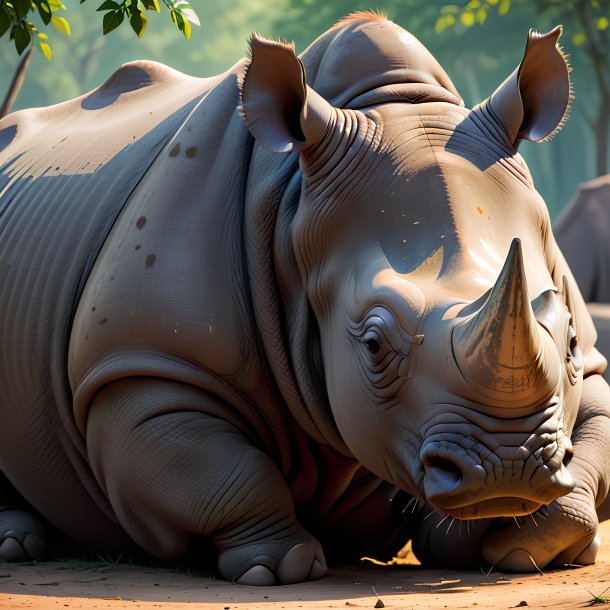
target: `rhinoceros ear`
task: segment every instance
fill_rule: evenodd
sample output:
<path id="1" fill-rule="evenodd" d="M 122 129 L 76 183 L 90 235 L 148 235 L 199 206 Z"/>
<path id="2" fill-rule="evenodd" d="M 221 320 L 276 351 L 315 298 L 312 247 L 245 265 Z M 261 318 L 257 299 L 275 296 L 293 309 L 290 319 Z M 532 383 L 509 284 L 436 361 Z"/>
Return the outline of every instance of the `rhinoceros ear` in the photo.
<path id="1" fill-rule="evenodd" d="M 495 120 L 501 123 L 511 143 L 515 145 L 521 140 L 540 141 L 551 136 L 561 124 L 568 107 L 570 99 L 570 89 L 569 68 L 562 53 L 557 44 L 562 32 L 562 26 L 558 26 L 548 33 L 540 34 L 530 31 L 523 59 L 518 67 L 508 78 L 479 108 L 487 110 Z"/>
<path id="2" fill-rule="evenodd" d="M 333 107 L 306 84 L 304 66 L 295 53 L 294 46 L 272 41 L 253 34 L 250 41 L 251 60 L 241 83 L 241 107 L 243 116 L 250 131 L 261 145 L 273 152 L 301 151 L 318 143 L 324 136 L 332 117 Z"/>

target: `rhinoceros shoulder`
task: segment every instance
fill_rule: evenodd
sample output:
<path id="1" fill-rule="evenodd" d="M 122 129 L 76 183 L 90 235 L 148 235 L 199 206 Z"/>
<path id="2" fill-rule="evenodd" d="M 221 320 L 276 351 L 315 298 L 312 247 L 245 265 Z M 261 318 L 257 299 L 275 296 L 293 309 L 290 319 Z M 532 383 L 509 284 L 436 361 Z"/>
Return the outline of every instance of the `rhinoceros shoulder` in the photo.
<path id="1" fill-rule="evenodd" d="M 104 83 L 81 98 L 81 107 L 87 110 L 95 110 L 103 108 L 117 102 L 121 96 L 131 93 L 150 94 L 150 88 L 162 87 L 166 88 L 176 86 L 187 89 L 191 87 L 200 88 L 205 82 L 216 80 L 198 78 L 187 75 L 158 62 L 143 60 L 139 60 L 124 64 L 109 77 Z"/>
<path id="2" fill-rule="evenodd" d="M 173 133 L 192 107 L 223 75 L 210 78 L 196 78 L 153 61 L 135 61 L 122 66 L 100 86 L 81 96 L 46 108 L 34 108 L 10 114 L 0 122 L 0 170 L 16 159 L 17 165 L 10 170 L 13 174 L 26 165 L 34 178 L 49 171 L 49 167 L 57 167 L 53 172 L 75 174 L 101 167 L 128 147 L 150 134 L 154 140 L 165 140 Z M 145 146 L 141 153 L 147 158 L 153 147 Z"/>

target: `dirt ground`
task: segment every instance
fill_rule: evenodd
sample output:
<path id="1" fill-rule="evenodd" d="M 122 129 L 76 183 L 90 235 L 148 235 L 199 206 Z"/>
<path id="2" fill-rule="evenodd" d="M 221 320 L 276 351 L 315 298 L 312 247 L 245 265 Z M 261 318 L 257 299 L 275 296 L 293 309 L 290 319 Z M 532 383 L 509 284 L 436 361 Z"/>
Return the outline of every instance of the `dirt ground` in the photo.
<path id="1" fill-rule="evenodd" d="M 186 571 L 121 564 L 75 562 L 39 562 L 23 565 L 0 563 L 0 609 L 33 608 L 37 610 L 70 609 L 89 610 L 94 608 L 116 610 L 191 610 L 208 609 L 223 610 L 281 608 L 287 609 L 368 608 L 376 607 L 435 610 L 445 608 L 507 609 L 519 607 L 575 609 L 591 606 L 603 607 L 601 598 L 596 605 L 593 595 L 606 599 L 610 610 L 610 520 L 601 525 L 602 548 L 596 566 L 547 571 L 543 574 L 517 575 L 493 571 L 489 573 L 442 570 L 425 570 L 415 564 L 389 567 L 370 564 L 331 570 L 328 576 L 318 582 L 268 588 L 240 586 Z"/>

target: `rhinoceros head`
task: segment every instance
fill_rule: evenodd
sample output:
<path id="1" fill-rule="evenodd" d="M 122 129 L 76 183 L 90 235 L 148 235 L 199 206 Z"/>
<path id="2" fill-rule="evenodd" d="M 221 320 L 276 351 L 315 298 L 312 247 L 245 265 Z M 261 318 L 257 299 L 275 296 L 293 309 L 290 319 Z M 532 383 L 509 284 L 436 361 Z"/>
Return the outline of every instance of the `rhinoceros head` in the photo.
<path id="1" fill-rule="evenodd" d="M 542 140 L 551 134 L 562 120 L 570 97 L 568 68 L 556 45 L 560 28 L 545 35 L 530 34 L 524 58 L 517 69 L 490 98 L 472 110 L 465 109 L 445 73 L 416 39 L 388 21 L 370 19 L 342 24 L 341 67 L 328 52 L 321 61 L 337 79 L 362 72 L 361 48 L 368 64 L 378 62 L 379 78 L 360 78 L 365 84 L 343 101 L 358 99 L 357 108 L 337 108 L 307 85 L 304 67 L 290 46 L 253 36 L 252 60 L 242 86 L 243 113 L 250 131 L 263 146 L 275 152 L 299 151 L 303 177 L 300 202 L 292 226 L 291 242 L 301 279 L 319 327 L 324 373 L 333 418 L 350 452 L 371 471 L 451 515 L 464 519 L 527 514 L 574 488 L 567 467 L 572 451 L 569 439 L 580 399 L 584 362 L 576 331 L 581 299 L 554 241 L 546 206 L 534 188 L 525 163 L 516 151 L 519 139 Z"/>

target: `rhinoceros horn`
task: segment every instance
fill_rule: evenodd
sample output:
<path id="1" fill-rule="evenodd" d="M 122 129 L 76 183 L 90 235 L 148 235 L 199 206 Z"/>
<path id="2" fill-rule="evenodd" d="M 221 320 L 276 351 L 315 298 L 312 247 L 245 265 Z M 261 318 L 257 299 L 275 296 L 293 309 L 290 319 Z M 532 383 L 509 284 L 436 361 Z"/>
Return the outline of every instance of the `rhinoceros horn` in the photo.
<path id="1" fill-rule="evenodd" d="M 484 304 L 476 314 L 454 327 L 452 338 L 454 355 L 463 376 L 477 394 L 483 394 L 489 404 L 489 398 L 495 399 L 497 406 L 521 406 L 532 404 L 555 390 L 559 380 L 559 359 L 550 335 L 537 322 L 528 295 L 520 241 L 516 239 L 512 242 L 506 261 L 496 282 Z"/>

